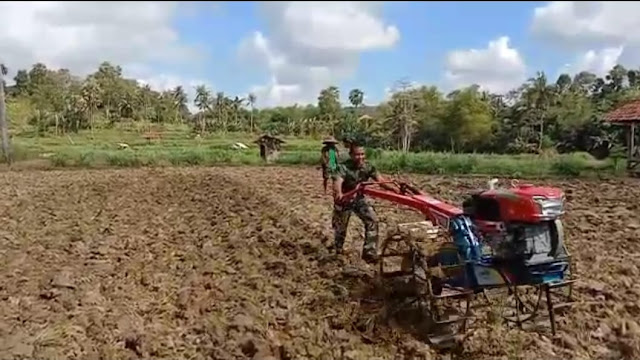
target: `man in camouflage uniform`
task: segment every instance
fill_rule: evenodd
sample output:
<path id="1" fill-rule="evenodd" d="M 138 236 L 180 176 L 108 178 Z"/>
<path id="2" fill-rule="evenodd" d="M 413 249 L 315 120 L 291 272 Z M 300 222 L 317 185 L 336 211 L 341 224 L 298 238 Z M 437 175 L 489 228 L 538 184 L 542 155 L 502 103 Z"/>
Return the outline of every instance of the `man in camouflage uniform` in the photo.
<path id="1" fill-rule="evenodd" d="M 363 221 L 365 229 L 365 240 L 363 246 L 362 259 L 369 263 L 377 262 L 378 228 L 377 217 L 372 207 L 361 193 L 351 200 L 342 199 L 344 194 L 356 188 L 357 184 L 372 180 L 379 181 L 386 181 L 378 173 L 374 166 L 365 161 L 365 154 L 362 146 L 352 145 L 349 152 L 350 158 L 338 166 L 337 170 L 332 175 L 334 190 L 334 206 L 332 222 L 335 239 L 334 248 L 337 253 L 341 254 L 351 214 L 352 211 Z M 393 187 L 381 183 L 381 186 L 387 190 L 396 191 Z"/>

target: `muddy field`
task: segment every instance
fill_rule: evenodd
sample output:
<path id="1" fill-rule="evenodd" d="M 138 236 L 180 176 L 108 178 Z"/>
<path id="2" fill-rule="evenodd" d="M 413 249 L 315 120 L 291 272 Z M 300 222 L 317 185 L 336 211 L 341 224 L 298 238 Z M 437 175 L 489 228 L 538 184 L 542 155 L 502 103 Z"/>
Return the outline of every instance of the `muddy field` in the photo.
<path id="1" fill-rule="evenodd" d="M 574 290 L 579 303 L 559 318 L 559 335 L 553 339 L 548 333 L 510 329 L 498 322 L 478 322 L 461 350 L 441 353 L 429 348 L 413 330 L 396 322 L 380 322 L 375 312 L 381 307 L 371 289 L 376 270 L 360 260 L 362 224 L 353 216 L 344 258 L 331 257 L 325 248 L 331 241 L 330 198 L 323 195 L 318 171 L 286 168 L 203 168 L 0 173 L 1 224 L 0 229 L 0 359 L 379 359 L 631 359 L 640 357 L 640 182 L 630 180 L 605 182 L 549 182 L 568 191 L 567 244 L 576 260 L 579 281 Z M 459 179 L 440 177 L 415 177 L 411 179 L 441 199 L 459 203 L 464 194 L 485 184 L 486 179 Z M 381 203 L 376 209 L 381 221 L 420 220 L 415 216 Z"/>

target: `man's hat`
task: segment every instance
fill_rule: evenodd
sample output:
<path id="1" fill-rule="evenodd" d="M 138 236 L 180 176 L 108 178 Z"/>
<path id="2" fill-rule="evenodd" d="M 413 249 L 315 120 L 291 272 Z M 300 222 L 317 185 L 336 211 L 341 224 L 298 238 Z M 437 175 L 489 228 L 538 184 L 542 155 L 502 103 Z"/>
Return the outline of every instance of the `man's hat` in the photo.
<path id="1" fill-rule="evenodd" d="M 321 142 L 324 144 L 337 144 L 338 142 L 334 137 L 330 136 L 330 137 L 326 138 Z"/>

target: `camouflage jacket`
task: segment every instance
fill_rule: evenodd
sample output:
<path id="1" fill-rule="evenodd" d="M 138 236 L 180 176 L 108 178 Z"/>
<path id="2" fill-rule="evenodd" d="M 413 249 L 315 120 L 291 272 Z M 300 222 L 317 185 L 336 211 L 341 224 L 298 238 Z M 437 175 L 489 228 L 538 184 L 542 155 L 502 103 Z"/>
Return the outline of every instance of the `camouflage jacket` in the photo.
<path id="1" fill-rule="evenodd" d="M 354 189 L 358 183 L 374 180 L 378 176 L 377 169 L 371 164 L 366 162 L 361 168 L 356 167 L 355 163 L 350 159 L 338 165 L 336 171 L 332 174 L 332 178 L 334 181 L 342 177 L 342 190 L 343 194 Z"/>

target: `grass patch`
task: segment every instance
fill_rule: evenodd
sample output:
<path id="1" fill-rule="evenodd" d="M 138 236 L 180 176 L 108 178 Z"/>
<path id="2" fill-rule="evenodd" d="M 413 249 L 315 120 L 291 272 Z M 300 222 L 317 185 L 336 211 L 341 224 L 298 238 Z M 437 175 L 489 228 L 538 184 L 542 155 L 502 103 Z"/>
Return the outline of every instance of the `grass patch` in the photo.
<path id="1" fill-rule="evenodd" d="M 412 153 L 404 154 L 393 152 L 383 152 L 378 158 L 369 160 L 381 171 L 387 173 L 414 173 L 440 175 L 454 174 L 465 175 L 477 174 L 516 177 L 542 177 L 550 175 L 568 177 L 574 177 L 597 173 L 616 174 L 614 166 L 607 162 L 601 162 L 590 159 L 582 159 L 568 155 L 559 155 L 549 159 L 532 157 L 518 159 L 500 155 L 478 155 L 435 153 Z M 124 167 L 153 166 L 167 164 L 175 166 L 209 166 L 226 164 L 231 165 L 265 165 L 259 157 L 257 149 L 240 150 L 242 151 L 205 148 L 169 148 L 164 150 L 153 149 L 131 150 L 104 150 L 64 151 L 58 152 L 49 158 L 52 164 L 57 167 L 99 167 L 103 166 Z M 284 151 L 273 163 L 282 165 L 318 166 L 318 157 L 316 152 L 304 151 Z"/>
<path id="2" fill-rule="evenodd" d="M 87 131 L 76 134 L 36 136 L 29 132 L 24 132 L 13 138 L 14 160 L 47 159 L 55 167 L 128 167 L 173 165 L 178 166 L 247 165 L 263 165 L 257 146 L 253 142 L 257 135 L 229 133 L 208 135 L 198 138 L 185 125 L 176 125 L 165 128 L 161 139 L 150 142 L 143 138 L 144 127 L 138 126 L 134 130 L 118 128 L 97 130 L 93 137 Z M 597 173 L 613 175 L 624 174 L 624 164 L 614 164 L 613 160 L 597 161 L 587 153 L 531 155 L 459 154 L 429 152 L 407 153 L 367 148 L 366 153 L 368 159 L 381 171 L 387 173 L 406 173 L 466 175 L 475 174 L 516 177 L 537 177 L 552 176 L 575 177 Z M 321 143 L 319 139 L 284 138 L 283 150 L 274 163 L 284 165 L 319 166 Z M 250 149 L 235 150 L 230 147 L 237 142 L 245 143 Z M 128 144 L 128 149 L 118 149 L 121 143 Z M 349 155 L 345 152 L 341 156 L 344 160 Z"/>

